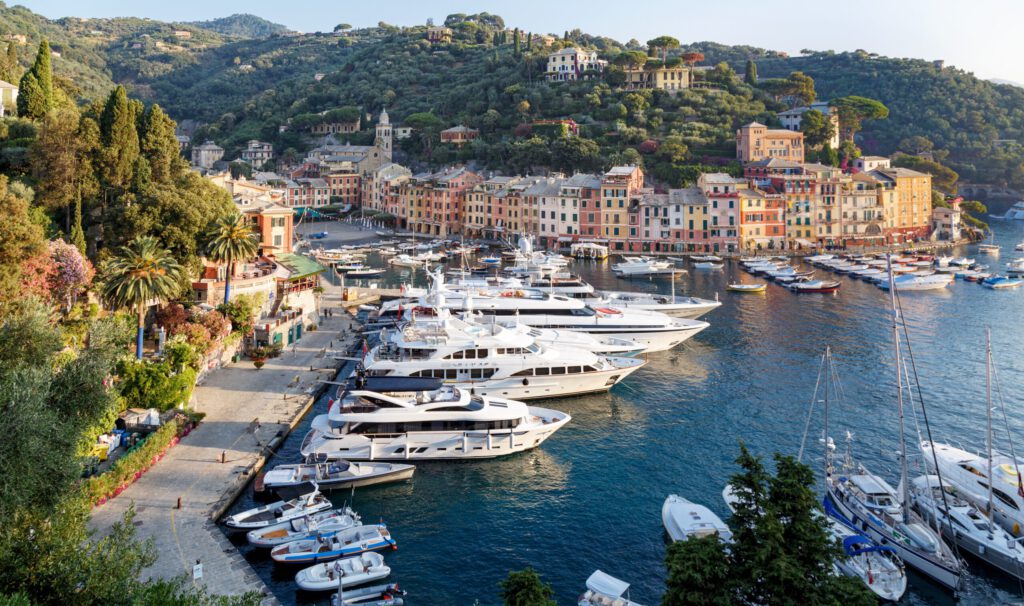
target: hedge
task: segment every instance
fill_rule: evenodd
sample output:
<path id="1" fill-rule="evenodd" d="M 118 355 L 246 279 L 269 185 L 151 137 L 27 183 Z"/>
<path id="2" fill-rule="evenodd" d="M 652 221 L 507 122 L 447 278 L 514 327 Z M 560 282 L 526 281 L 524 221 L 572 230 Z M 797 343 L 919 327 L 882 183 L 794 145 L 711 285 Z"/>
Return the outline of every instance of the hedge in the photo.
<path id="1" fill-rule="evenodd" d="M 165 456 L 167 450 L 177 444 L 180 438 L 188 434 L 199 420 L 200 415 L 190 416 L 179 414 L 141 441 L 127 453 L 117 460 L 108 471 L 85 481 L 82 489 L 93 506 L 101 505 L 119 495 L 154 465 Z"/>

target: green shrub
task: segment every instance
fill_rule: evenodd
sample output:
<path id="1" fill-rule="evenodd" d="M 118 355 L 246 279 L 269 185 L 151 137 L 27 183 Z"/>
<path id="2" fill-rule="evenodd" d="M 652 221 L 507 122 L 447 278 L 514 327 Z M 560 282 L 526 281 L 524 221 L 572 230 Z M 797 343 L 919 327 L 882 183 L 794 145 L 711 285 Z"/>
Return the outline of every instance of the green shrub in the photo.
<path id="1" fill-rule="evenodd" d="M 118 371 L 120 378 L 120 391 L 128 406 L 142 408 L 155 408 L 162 411 L 181 405 L 187 405 L 191 397 L 197 374 L 195 367 L 186 366 L 179 372 L 175 373 L 169 361 L 160 362 L 128 360 L 119 363 Z"/>

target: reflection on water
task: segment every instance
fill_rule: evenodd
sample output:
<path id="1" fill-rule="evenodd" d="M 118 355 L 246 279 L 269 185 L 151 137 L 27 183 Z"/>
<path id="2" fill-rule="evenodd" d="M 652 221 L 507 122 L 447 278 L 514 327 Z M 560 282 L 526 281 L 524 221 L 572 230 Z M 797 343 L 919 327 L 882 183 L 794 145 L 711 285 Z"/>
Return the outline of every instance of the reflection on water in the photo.
<path id="1" fill-rule="evenodd" d="M 762 296 L 726 292 L 729 281 L 755 281 L 730 263 L 721 271 L 695 271 L 676 280 L 676 293 L 722 299 L 722 307 L 705 317 L 712 326 L 674 351 L 651 355 L 648 365 L 608 393 L 539 403 L 571 414 L 574 420 L 536 450 L 493 461 L 423 464 L 409 483 L 357 490 L 354 504 L 367 521 L 386 520 L 400 547 L 385 555 L 396 579 L 409 591 L 409 604 L 497 603 L 497 584 L 509 570 L 532 565 L 554 586 L 559 604 L 572 604 L 595 567 L 632 582 L 631 594 L 639 603 L 658 604 L 664 580 L 660 507 L 665 495 L 675 492 L 704 503 L 725 517 L 720 491 L 733 472 L 738 440 L 765 456 L 774 451 L 797 454 L 824 344 L 832 344 L 847 399 L 832 411 L 837 443 L 846 429 L 853 433 L 855 454 L 874 470 L 896 483 L 895 379 L 893 375 L 890 309 L 887 294 L 870 284 L 843 277 L 841 290 L 835 295 L 796 295 L 774 284 Z M 1024 443 L 1024 358 L 1021 354 L 1024 291 L 994 291 L 958 281 L 945 293 L 903 293 L 902 299 L 935 438 L 982 446 L 984 438 L 984 327 L 993 327 L 993 347 L 1016 444 Z M 1017 583 L 999 581 L 972 562 L 972 575 L 960 604 L 984 605 L 1011 600 L 1019 591 Z M 668 280 L 619 280 L 606 269 L 611 263 L 583 262 L 575 266 L 599 288 L 669 293 Z M 246 554 L 285 603 L 307 603 L 319 596 L 294 596 L 293 570 L 275 570 L 264 554 Z M 952 604 L 952 598 L 915 576 L 905 604 Z M 985 258 L 994 268 L 1015 257 L 1012 246 L 1023 237 L 1020 224 L 995 224 L 1003 253 L 998 262 Z M 276 462 L 296 461 L 304 426 L 291 436 Z M 809 464 L 821 467 L 816 443 L 821 421 L 812 422 Z M 396 285 L 394 271 L 378 283 Z M 425 284 L 423 271 L 416 271 L 416 284 Z M 1000 429 L 996 443 L 1005 446 L 1006 436 Z M 981 258 L 970 248 L 958 252 Z M 334 495 L 339 503 L 350 495 Z"/>

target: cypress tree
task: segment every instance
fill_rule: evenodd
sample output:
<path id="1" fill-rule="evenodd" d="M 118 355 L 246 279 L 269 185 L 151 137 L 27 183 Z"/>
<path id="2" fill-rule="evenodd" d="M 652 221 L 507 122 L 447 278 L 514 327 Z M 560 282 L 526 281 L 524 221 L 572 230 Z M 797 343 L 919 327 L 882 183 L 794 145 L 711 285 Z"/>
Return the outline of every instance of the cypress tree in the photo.
<path id="1" fill-rule="evenodd" d="M 101 178 L 112 187 L 124 189 L 131 183 L 136 160 L 139 156 L 139 142 L 134 106 L 129 102 L 124 86 L 118 86 L 111 94 L 104 107 L 100 121 L 102 168 Z"/>
<path id="2" fill-rule="evenodd" d="M 515 28 L 513 33 L 514 39 L 514 55 L 519 56 L 521 52 L 521 44 L 520 40 L 519 29 Z"/>
<path id="3" fill-rule="evenodd" d="M 144 115 L 140 139 L 141 151 L 148 161 L 153 181 L 159 183 L 166 182 L 174 176 L 175 170 L 175 161 L 179 156 L 178 142 L 174 134 L 175 124 L 159 106 L 154 103 Z"/>
<path id="4" fill-rule="evenodd" d="M 82 201 L 79 196 L 75 203 L 73 223 L 69 237 L 70 243 L 76 246 L 83 255 L 85 255 L 87 247 L 82 221 Z"/>
<path id="5" fill-rule="evenodd" d="M 6 57 L 3 63 L 3 73 L 0 78 L 6 82 L 13 83 L 16 78 L 18 67 L 17 48 L 14 41 L 10 41 L 7 46 Z"/>
<path id="6" fill-rule="evenodd" d="M 744 80 L 747 85 L 756 86 L 758 79 L 756 63 L 752 60 L 748 60 L 746 63 Z"/>
<path id="7" fill-rule="evenodd" d="M 18 111 L 20 115 L 37 120 L 41 119 L 53 106 L 53 96 L 52 71 L 50 59 L 51 53 L 47 39 L 42 39 L 34 64 L 23 77 L 19 86 Z"/>

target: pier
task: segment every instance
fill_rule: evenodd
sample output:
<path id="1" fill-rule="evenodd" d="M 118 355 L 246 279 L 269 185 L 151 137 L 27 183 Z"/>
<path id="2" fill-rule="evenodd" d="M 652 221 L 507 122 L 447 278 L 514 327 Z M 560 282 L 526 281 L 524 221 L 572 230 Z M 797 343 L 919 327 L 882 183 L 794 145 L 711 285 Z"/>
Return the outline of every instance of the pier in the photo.
<path id="1" fill-rule="evenodd" d="M 135 524 L 140 539 L 154 539 L 158 561 L 143 573 L 144 578 L 168 579 L 182 575 L 192 578 L 194 564 L 202 563 L 202 578 L 192 582 L 206 587 L 211 594 L 236 595 L 252 591 L 263 592 L 266 606 L 279 603 L 218 527 L 217 520 L 231 506 L 273 452 L 313 404 L 325 385 L 320 381 L 333 379 L 340 364 L 329 355 L 333 351 L 348 351 L 357 340 L 355 319 L 343 311 L 340 288 L 325 285 L 319 330 L 309 332 L 258 371 L 250 361 L 239 361 L 214 372 L 195 391 L 192 408 L 207 415 L 199 426 L 168 452 L 165 458 L 117 498 L 93 510 L 91 525 L 99 536 L 105 535 L 133 503 L 136 509 Z M 330 317 L 322 314 L 327 306 L 333 311 Z"/>

